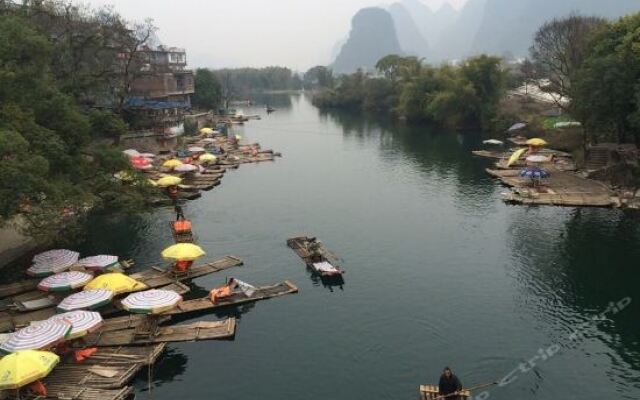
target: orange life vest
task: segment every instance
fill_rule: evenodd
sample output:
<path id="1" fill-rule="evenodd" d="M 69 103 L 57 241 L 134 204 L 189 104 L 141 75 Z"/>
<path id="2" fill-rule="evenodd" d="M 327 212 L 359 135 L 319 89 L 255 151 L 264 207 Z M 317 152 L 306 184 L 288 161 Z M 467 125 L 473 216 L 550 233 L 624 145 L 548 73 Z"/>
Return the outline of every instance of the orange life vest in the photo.
<path id="1" fill-rule="evenodd" d="M 38 380 L 32 383 L 28 386 L 29 390 L 34 394 L 38 396 L 42 396 L 46 397 L 47 396 L 47 392 L 46 388 L 42 382 Z"/>
<path id="2" fill-rule="evenodd" d="M 191 232 L 192 228 L 192 225 L 190 221 L 186 220 L 180 220 L 174 222 L 174 230 L 179 233 L 190 232 Z"/>
<path id="3" fill-rule="evenodd" d="M 189 261 L 181 260 L 175 262 L 175 270 L 179 272 L 183 272 L 188 270 L 193 263 L 193 261 Z"/>

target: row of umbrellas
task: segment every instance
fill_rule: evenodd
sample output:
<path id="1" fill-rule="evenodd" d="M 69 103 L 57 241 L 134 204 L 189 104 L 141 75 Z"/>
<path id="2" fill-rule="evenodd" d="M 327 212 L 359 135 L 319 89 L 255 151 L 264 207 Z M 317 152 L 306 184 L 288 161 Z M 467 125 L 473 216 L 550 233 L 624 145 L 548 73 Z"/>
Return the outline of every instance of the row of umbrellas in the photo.
<path id="1" fill-rule="evenodd" d="M 36 277 L 42 277 L 64 271 L 75 265 L 84 267 L 85 269 L 93 271 L 103 271 L 118 264 L 119 260 L 117 256 L 109 255 L 100 255 L 88 257 L 80 259 L 78 252 L 66 249 L 54 249 L 38 254 L 32 258 L 33 265 L 27 269 L 27 274 Z"/>

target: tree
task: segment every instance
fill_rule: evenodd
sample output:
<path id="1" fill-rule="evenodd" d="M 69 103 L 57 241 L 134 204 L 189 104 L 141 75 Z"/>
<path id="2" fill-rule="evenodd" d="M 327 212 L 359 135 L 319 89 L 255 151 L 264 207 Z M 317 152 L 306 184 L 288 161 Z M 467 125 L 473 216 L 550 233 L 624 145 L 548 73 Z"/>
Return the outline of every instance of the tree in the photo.
<path id="1" fill-rule="evenodd" d="M 195 86 L 195 92 L 192 98 L 192 102 L 195 107 L 208 110 L 217 109 L 221 102 L 222 98 L 222 88 L 220 83 L 215 75 L 210 69 L 198 68 L 195 72 L 194 80 Z"/>
<path id="2" fill-rule="evenodd" d="M 587 17 L 576 15 L 572 15 L 565 18 L 553 20 L 542 25 L 535 34 L 533 45 L 530 49 L 531 57 L 541 75 L 549 81 L 543 84 L 540 89 L 556 93 L 566 99 L 573 99 L 572 85 L 578 71 L 590 53 L 590 39 L 593 34 L 606 25 L 606 20 L 596 17 Z M 556 104 L 564 110 L 567 106 L 558 100 Z"/>
<path id="3" fill-rule="evenodd" d="M 576 116 L 592 131 L 597 130 L 613 133 L 619 143 L 626 142 L 629 134 L 633 133 L 635 142 L 640 145 L 640 121 L 639 117 L 640 105 L 639 91 L 640 71 L 640 13 L 625 17 L 601 30 L 591 41 L 591 53 L 578 72 L 574 91 L 575 95 L 573 108 Z"/>
<path id="4" fill-rule="evenodd" d="M 332 70 L 325 66 L 316 66 L 311 68 L 304 74 L 303 79 L 303 83 L 305 87 L 312 88 L 328 88 L 332 87 L 334 83 L 334 79 Z"/>

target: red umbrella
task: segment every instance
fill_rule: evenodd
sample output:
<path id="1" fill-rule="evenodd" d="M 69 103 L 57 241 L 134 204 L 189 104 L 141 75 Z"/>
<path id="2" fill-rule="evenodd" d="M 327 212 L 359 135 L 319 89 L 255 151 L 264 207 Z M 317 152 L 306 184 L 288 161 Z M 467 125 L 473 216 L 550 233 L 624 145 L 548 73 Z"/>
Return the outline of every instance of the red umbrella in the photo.
<path id="1" fill-rule="evenodd" d="M 130 161 L 133 167 L 139 169 L 144 169 L 149 168 L 150 164 L 149 160 L 143 157 L 131 157 Z"/>

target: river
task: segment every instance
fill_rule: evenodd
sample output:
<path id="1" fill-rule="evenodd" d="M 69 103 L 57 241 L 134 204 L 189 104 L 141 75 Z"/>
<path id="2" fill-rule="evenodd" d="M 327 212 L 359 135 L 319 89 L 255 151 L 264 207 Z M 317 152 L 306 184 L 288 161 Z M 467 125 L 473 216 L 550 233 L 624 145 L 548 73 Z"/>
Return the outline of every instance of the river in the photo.
<path id="1" fill-rule="evenodd" d="M 493 399 L 640 399 L 640 298 L 636 298 L 640 284 L 640 226 L 638 217 L 615 210 L 507 206 L 498 197 L 503 188 L 483 172 L 490 161 L 471 156 L 471 150 L 481 147 L 479 135 L 447 133 L 427 127 L 408 127 L 346 114 L 321 114 L 304 95 L 279 95 L 268 100 L 278 111 L 236 129 L 243 138 L 284 153 L 275 163 L 248 165 L 227 173 L 221 186 L 184 207 L 209 261 L 228 253 L 242 257 L 246 265 L 225 273 L 255 284 L 269 284 L 288 279 L 299 285 L 299 293 L 203 317 L 210 320 L 234 314 L 239 319 L 235 340 L 173 344 L 155 368 L 151 397 L 144 376 L 136 381 L 138 399 L 170 399 L 283 400 L 416 399 L 419 384 L 436 383 L 443 366 L 451 366 L 466 386 L 505 378 L 509 383 L 481 395 Z M 160 209 L 151 216 L 119 220 L 106 219 L 95 221 L 82 253 L 111 252 L 135 259 L 140 267 L 159 263 L 161 249 L 173 242 L 167 224 L 172 210 Z M 312 278 L 298 257 L 285 245 L 286 238 L 301 234 L 315 235 L 344 260 L 345 285 L 326 287 Z M 223 282 L 224 275 L 197 278 L 195 296 Z M 629 297 L 631 304 L 614 313 L 608 305 Z M 261 108 L 244 108 L 245 114 L 264 113 Z M 593 316 L 605 312 L 604 320 L 593 322 Z"/>

